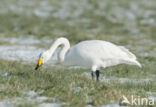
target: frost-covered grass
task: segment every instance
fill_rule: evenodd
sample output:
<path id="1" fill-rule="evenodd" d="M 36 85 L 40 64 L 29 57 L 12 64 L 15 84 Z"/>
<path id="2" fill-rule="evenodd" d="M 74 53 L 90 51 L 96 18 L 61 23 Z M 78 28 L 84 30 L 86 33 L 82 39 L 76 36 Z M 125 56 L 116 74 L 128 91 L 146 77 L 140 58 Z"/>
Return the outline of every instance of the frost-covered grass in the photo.
<path id="1" fill-rule="evenodd" d="M 28 64 L 22 64 L 19 62 L 13 62 L 2 60 L 0 62 L 0 73 L 1 71 L 0 80 L 0 96 L 1 102 L 9 104 L 13 104 L 18 106 L 23 105 L 21 106 L 27 105 L 32 106 L 43 105 L 43 104 L 47 105 L 55 103 L 64 106 L 81 106 L 90 105 L 97 106 L 106 105 L 111 103 L 116 104 L 120 103 L 123 94 L 128 98 L 132 95 L 144 97 L 156 97 L 155 90 L 156 90 L 155 77 L 156 73 L 154 67 L 153 70 L 150 66 L 153 66 L 156 64 L 155 62 L 149 66 L 144 66 L 142 69 L 136 67 L 120 65 L 120 66 L 104 69 L 102 71 L 101 81 L 99 82 L 92 81 L 92 79 L 87 77 L 84 72 L 90 73 L 90 70 L 71 69 L 52 67 L 44 68 L 44 67 L 37 71 L 34 70 L 35 64 L 32 63 Z M 104 76 L 110 79 L 109 82 L 103 81 Z M 133 81 L 126 81 L 122 80 L 122 84 L 121 81 L 124 77 L 125 79 Z M 146 80 L 146 78 L 149 79 L 150 80 Z M 151 62 L 145 63 L 147 64 Z"/>
<path id="2" fill-rule="evenodd" d="M 155 99 L 156 95 L 156 53 L 156 0 L 10 0 L 1 0 L 0 7 L 0 106 L 11 106 L 12 104 L 16 106 L 58 106 L 76 106 L 80 107 L 87 106 L 111 106 L 113 105 L 118 106 L 121 101 L 122 95 L 124 95 L 129 98 L 132 95 Z M 40 71 L 34 71 L 38 55 L 49 47 L 54 39 L 61 36 L 67 37 L 70 41 L 72 46 L 80 41 L 88 39 L 100 39 L 110 41 L 118 45 L 123 45 L 130 49 L 137 57 L 143 66 L 141 69 L 134 66 L 120 65 L 104 69 L 101 70 L 101 75 L 100 82 L 91 81 L 90 70 L 86 69 L 81 69 L 78 67 L 66 68 L 68 67 L 49 66 L 53 63 L 48 63 L 48 66 L 44 66 Z"/>

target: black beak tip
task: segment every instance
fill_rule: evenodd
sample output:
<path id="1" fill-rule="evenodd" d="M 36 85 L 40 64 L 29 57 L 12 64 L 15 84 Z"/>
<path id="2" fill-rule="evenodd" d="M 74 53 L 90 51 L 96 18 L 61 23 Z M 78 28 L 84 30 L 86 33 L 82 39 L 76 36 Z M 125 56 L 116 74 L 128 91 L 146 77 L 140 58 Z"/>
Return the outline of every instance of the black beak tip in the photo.
<path id="1" fill-rule="evenodd" d="M 36 66 L 35 70 L 36 70 L 40 67 Z"/>

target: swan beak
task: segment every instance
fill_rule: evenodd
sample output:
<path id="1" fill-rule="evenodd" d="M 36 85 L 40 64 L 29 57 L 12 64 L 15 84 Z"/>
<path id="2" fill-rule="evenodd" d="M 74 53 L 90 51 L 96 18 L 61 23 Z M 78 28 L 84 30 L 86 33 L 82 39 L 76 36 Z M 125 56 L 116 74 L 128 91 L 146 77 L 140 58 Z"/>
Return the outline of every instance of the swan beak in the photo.
<path id="1" fill-rule="evenodd" d="M 38 63 L 35 69 L 36 70 L 41 66 L 43 62 L 42 59 L 39 59 Z"/>

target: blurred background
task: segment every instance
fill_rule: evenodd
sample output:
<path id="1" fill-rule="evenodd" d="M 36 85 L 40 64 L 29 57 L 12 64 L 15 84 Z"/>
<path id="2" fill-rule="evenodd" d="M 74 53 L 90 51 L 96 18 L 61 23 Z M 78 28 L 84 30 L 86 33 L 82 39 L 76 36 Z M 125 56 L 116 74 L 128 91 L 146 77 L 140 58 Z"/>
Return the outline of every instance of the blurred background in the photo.
<path id="1" fill-rule="evenodd" d="M 140 48 L 136 51 L 140 51 L 147 50 L 149 54 L 151 50 L 146 49 L 147 45 L 153 47 L 156 41 L 156 33 L 155 35 L 156 29 L 156 0 L 117 0 L 119 1 L 113 0 L 58 0 L 10 0 L 1 0 L 0 7 L 0 36 L 9 37 L 25 37 L 32 36 L 40 39 L 46 37 L 52 39 L 63 36 L 68 38 L 72 44 L 83 40 L 90 39 L 99 39 L 106 40 L 122 45 L 138 46 Z"/>
<path id="2" fill-rule="evenodd" d="M 143 40 L 147 42 L 146 40 L 150 40 L 154 42 L 156 38 L 155 34 L 156 24 L 156 4 L 155 0 L 129 0 L 131 1 L 125 0 L 96 0 L 98 1 L 92 0 L 44 0 L 1 0 L 0 7 L 0 34 L 3 36 L 27 36 L 32 35 L 39 38 L 45 37 L 56 38 L 54 37 L 64 36 L 68 38 L 72 41 L 80 41 L 86 39 L 110 39 L 110 37 L 108 36 L 115 37 L 110 40 L 117 41 L 112 39 L 119 39 L 122 37 L 128 39 L 127 42 L 133 42 L 132 38 L 139 41 L 138 42 Z"/>
<path id="3" fill-rule="evenodd" d="M 115 43 L 119 45 L 124 45 L 131 49 L 135 51 L 142 56 L 155 56 L 156 48 L 155 50 L 156 44 L 156 1 L 154 0 L 117 0 L 119 1 L 113 0 L 58 0 L 10 0 L 1 0 L 0 5 L 0 37 L 4 39 L 0 42 L 4 42 L 5 37 L 20 37 L 24 38 L 33 37 L 40 39 L 45 38 L 48 40 L 63 36 L 68 38 L 72 45 L 80 41 L 90 39 L 98 39 L 107 40 L 111 42 Z M 42 43 L 43 46 L 46 43 Z M 47 43 L 45 46 L 47 47 Z M 16 40 L 19 41 L 23 40 Z"/>

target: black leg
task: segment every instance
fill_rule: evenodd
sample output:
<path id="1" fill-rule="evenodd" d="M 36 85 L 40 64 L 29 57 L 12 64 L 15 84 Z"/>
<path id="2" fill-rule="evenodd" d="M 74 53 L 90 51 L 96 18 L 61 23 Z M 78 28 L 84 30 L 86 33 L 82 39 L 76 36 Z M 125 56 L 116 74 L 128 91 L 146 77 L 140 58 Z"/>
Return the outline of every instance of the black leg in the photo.
<path id="1" fill-rule="evenodd" d="M 94 80 L 95 74 L 92 70 L 91 75 L 93 80 Z"/>
<path id="2" fill-rule="evenodd" d="M 99 70 L 96 70 L 96 80 L 98 81 L 99 80 L 100 72 Z"/>

